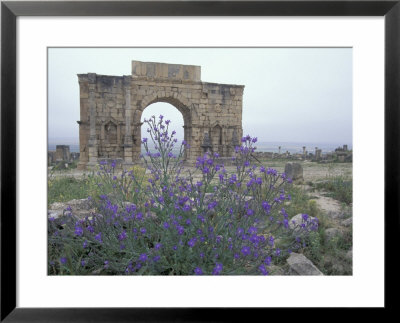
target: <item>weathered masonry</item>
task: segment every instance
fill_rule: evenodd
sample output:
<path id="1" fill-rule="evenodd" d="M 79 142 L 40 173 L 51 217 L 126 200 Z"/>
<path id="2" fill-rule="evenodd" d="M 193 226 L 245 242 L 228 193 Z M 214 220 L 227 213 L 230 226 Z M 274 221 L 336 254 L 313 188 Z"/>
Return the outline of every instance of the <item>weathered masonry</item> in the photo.
<path id="1" fill-rule="evenodd" d="M 223 157 L 230 157 L 242 136 L 242 102 L 244 86 L 201 82 L 201 66 L 168 64 L 160 63 L 132 61 L 132 76 L 113 76 L 99 75 L 92 73 L 78 75 L 80 90 L 80 119 L 79 123 L 80 149 L 80 160 L 78 168 L 84 169 L 88 166 L 93 166 L 102 160 L 107 159 L 117 160 L 123 165 L 129 166 L 139 159 L 141 148 L 141 119 L 142 113 L 147 106 L 157 102 L 166 102 L 172 104 L 182 113 L 184 122 L 184 139 L 190 146 L 186 159 L 190 161 L 195 159 L 206 151 L 217 152 Z"/>

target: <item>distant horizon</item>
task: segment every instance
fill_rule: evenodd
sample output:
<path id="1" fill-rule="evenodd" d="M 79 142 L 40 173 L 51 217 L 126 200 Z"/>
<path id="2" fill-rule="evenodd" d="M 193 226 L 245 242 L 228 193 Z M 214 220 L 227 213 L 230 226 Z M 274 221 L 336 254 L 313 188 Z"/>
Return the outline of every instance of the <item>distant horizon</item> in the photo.
<path id="1" fill-rule="evenodd" d="M 307 152 L 314 152 L 316 147 L 319 149 L 321 149 L 323 154 L 325 153 L 334 152 L 336 148 L 340 148 L 344 145 L 348 145 L 348 151 L 353 149 L 352 143 L 340 142 L 309 142 L 279 141 L 258 141 L 253 145 L 256 147 L 256 151 L 261 152 L 279 152 L 279 145 L 281 148 L 281 154 L 287 151 L 291 153 L 301 153 L 303 149 L 302 147 L 305 146 Z M 57 141 L 48 142 L 48 151 L 55 151 L 57 145 L 70 145 L 70 152 L 79 152 L 79 142 L 75 141 L 69 141 L 61 139 Z M 144 150 L 143 145 L 141 147 L 142 153 Z M 152 146 L 149 146 L 150 150 L 152 150 Z M 177 147 L 176 150 L 180 150 Z M 68 138 L 72 139 L 71 137 Z"/>
<path id="2" fill-rule="evenodd" d="M 260 144 L 267 143 L 271 144 L 272 143 L 280 143 L 301 144 L 319 143 L 322 144 L 340 144 L 345 145 L 352 146 L 352 142 L 344 142 L 337 140 L 339 141 L 299 141 L 281 140 L 283 141 L 278 140 L 274 140 L 268 141 L 260 140 L 260 138 L 257 138 L 257 141 L 255 145 Z M 79 138 L 77 137 L 51 137 L 53 138 L 48 138 L 48 145 L 61 145 L 71 143 L 69 144 L 79 145 Z M 178 138 L 178 141 L 182 141 L 184 139 L 182 138 Z"/>

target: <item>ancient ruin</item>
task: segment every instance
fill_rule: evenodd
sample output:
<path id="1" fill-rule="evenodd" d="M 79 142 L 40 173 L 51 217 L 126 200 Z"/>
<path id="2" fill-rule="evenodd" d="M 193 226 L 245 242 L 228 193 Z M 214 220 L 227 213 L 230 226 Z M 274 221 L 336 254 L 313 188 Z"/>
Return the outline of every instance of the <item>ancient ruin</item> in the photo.
<path id="1" fill-rule="evenodd" d="M 70 146 L 68 145 L 56 145 L 56 150 L 54 151 L 49 150 L 48 153 L 48 166 L 57 166 L 57 168 L 67 168 L 69 164 L 71 164 L 78 159 L 79 159 L 79 153 L 77 152 L 70 152 Z"/>
<path id="2" fill-rule="evenodd" d="M 184 140 L 191 146 L 185 158 L 189 161 L 193 161 L 206 151 L 217 152 L 222 157 L 231 157 L 242 136 L 242 103 L 244 86 L 202 82 L 201 77 L 201 66 L 132 61 L 132 75 L 126 76 L 115 76 L 99 75 L 92 73 L 78 75 L 80 90 L 80 118 L 79 122 L 80 160 L 77 168 L 82 169 L 98 164 L 102 160 L 114 160 L 126 167 L 139 160 L 141 149 L 141 117 L 144 110 L 150 105 L 157 102 L 167 102 L 177 108 L 182 114 L 184 122 Z"/>

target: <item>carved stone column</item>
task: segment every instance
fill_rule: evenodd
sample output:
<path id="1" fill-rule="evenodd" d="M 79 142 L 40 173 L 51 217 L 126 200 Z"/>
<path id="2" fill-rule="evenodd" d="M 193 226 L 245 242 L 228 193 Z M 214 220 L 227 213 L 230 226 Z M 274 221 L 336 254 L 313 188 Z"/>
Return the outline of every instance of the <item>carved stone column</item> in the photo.
<path id="1" fill-rule="evenodd" d="M 132 164 L 133 148 L 132 128 L 131 125 L 132 114 L 131 97 L 131 76 L 124 76 L 123 81 L 125 93 L 125 127 L 124 146 L 123 144 L 124 150 L 124 164 Z"/>
<path id="2" fill-rule="evenodd" d="M 233 130 L 232 137 L 232 141 L 233 151 L 235 150 L 236 146 L 239 146 L 240 145 L 238 137 L 237 129 L 235 127 Z"/>
<path id="3" fill-rule="evenodd" d="M 98 143 L 96 129 L 96 103 L 95 99 L 96 89 L 96 74 L 88 74 L 89 82 L 89 96 L 88 101 L 89 99 L 90 119 L 90 133 L 88 147 L 89 145 L 89 161 L 88 165 L 96 165 L 98 160 Z"/>
<path id="4" fill-rule="evenodd" d="M 185 125 L 183 126 L 184 130 L 184 139 L 189 146 L 191 147 L 192 143 L 191 140 L 192 136 L 191 135 L 192 127 L 188 125 L 187 126 L 185 122 Z M 186 160 L 189 160 L 190 158 L 190 154 L 189 156 L 190 150 L 186 149 L 185 149 L 183 158 Z M 180 142 L 178 146 L 180 146 L 181 143 Z"/>

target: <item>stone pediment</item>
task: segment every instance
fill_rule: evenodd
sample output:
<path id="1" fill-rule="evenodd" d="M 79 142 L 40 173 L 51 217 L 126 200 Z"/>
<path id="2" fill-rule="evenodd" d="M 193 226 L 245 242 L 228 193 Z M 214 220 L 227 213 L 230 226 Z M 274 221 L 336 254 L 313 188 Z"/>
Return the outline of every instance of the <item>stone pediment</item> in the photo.
<path id="1" fill-rule="evenodd" d="M 215 121 L 210 124 L 211 128 L 217 127 L 218 126 L 222 128 L 224 128 L 224 125 L 221 125 L 219 121 Z"/>

